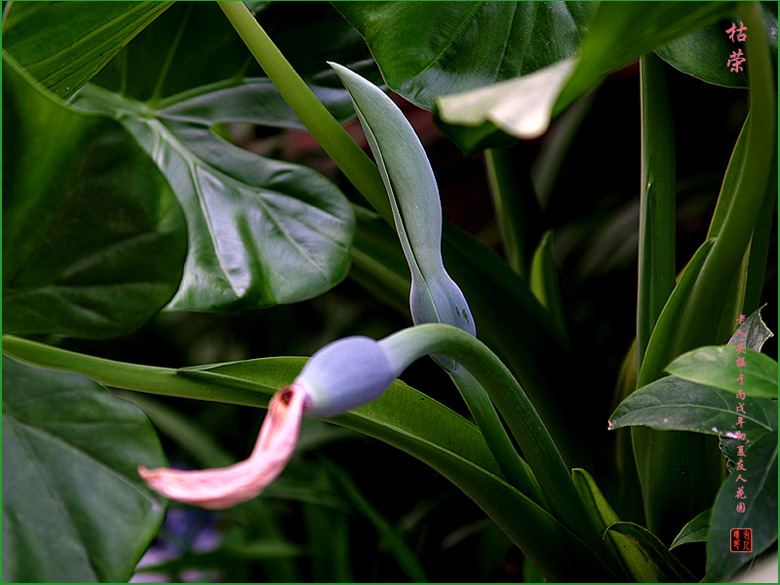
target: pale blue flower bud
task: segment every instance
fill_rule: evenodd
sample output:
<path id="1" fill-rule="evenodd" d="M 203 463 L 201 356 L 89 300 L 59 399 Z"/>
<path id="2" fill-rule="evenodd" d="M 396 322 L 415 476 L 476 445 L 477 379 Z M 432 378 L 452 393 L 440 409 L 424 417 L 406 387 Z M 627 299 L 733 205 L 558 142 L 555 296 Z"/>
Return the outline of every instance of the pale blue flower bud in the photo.
<path id="1" fill-rule="evenodd" d="M 394 370 L 384 350 L 377 341 L 364 336 L 353 336 L 330 343 L 318 351 L 311 357 L 294 383 L 304 389 L 308 395 L 305 406 L 306 414 L 317 417 L 330 417 L 338 415 L 369 402 L 380 396 L 400 373 Z"/>

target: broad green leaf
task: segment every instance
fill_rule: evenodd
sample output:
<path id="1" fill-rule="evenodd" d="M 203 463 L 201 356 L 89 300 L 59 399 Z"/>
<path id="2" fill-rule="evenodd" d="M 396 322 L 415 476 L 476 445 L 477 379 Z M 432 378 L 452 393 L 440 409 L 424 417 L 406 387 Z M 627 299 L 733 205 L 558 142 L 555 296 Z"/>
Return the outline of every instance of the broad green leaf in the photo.
<path id="1" fill-rule="evenodd" d="M 698 515 L 685 525 L 670 546 L 670 550 L 680 545 L 695 542 L 706 542 L 710 531 L 710 519 L 712 511 L 708 509 Z"/>
<path id="2" fill-rule="evenodd" d="M 778 392 L 777 370 L 778 366 L 776 361 L 765 355 L 745 347 L 738 355 L 732 344 L 723 346 L 706 346 L 684 354 L 667 366 L 666 371 L 675 376 L 693 382 L 726 390 L 733 395 L 741 392 L 748 396 L 759 398 L 777 398 Z M 746 367 L 737 367 L 737 361 L 742 358 Z"/>
<path id="3" fill-rule="evenodd" d="M 732 52 L 736 51 L 742 46 L 735 35 L 733 42 L 726 31 L 734 24 L 739 29 L 741 22 L 736 12 L 719 23 L 708 26 L 673 41 L 657 51 L 657 55 L 677 69 L 704 81 L 718 85 L 732 87 L 747 87 L 747 77 L 744 70 L 733 72 L 726 64 Z M 773 69 L 777 70 L 777 2 L 760 2 L 765 30 L 773 62 Z"/>
<path id="4" fill-rule="evenodd" d="M 648 426 L 654 429 L 670 431 L 689 431 L 735 439 L 738 431 L 744 432 L 751 441 L 777 428 L 777 410 L 774 401 L 761 398 L 745 398 L 744 403 L 744 426 L 736 427 L 737 416 L 736 409 L 738 402 L 735 396 L 727 391 L 687 381 L 670 375 L 639 389 L 622 402 L 611 416 L 609 424 L 610 429 L 636 425 Z"/>
<path id="5" fill-rule="evenodd" d="M 136 407 L 113 396 L 106 388 L 80 375 L 41 369 L 3 357 L 3 487 L 3 581 L 11 582 L 124 582 L 158 530 L 164 515 L 163 499 L 147 489 L 136 472 L 137 464 L 165 465 L 165 460 L 157 437 L 148 421 Z"/>
<path id="6" fill-rule="evenodd" d="M 654 565 L 659 575 L 659 582 L 694 582 L 699 581 L 666 547 L 654 534 L 642 526 L 629 522 L 619 522 L 607 527 L 607 533 L 614 532 L 628 537 L 637 547 L 643 551 L 648 561 Z"/>
<path id="7" fill-rule="evenodd" d="M 622 564 L 625 572 L 637 582 L 653 582 L 657 580 L 653 565 L 649 563 L 642 551 L 629 537 L 620 534 L 607 531 L 608 527 L 619 522 L 619 518 L 606 499 L 590 474 L 583 469 L 575 468 L 572 472 L 575 485 L 589 512 L 599 528 L 606 533 L 604 537 L 608 538 L 613 552 Z"/>
<path id="8" fill-rule="evenodd" d="M 437 97 L 491 84 L 530 73 L 575 54 L 588 14 L 588 2 L 434 2 L 333 2 L 335 6 L 364 37 L 389 87 L 416 105 L 430 110 Z"/>
<path id="9" fill-rule="evenodd" d="M 611 573 L 580 540 L 539 506 L 497 476 L 498 469 L 477 427 L 425 395 L 397 381 L 377 400 L 344 415 L 334 418 L 332 422 L 351 428 L 400 448 L 436 469 L 472 498 L 547 575 L 561 579 L 564 575 L 607 574 Z M 182 376 L 259 392 L 265 401 L 275 389 L 291 383 L 306 361 L 302 358 L 265 358 L 256 360 L 178 370 Z M 564 553 L 572 560 L 563 567 L 555 557 Z"/>
<path id="10" fill-rule="evenodd" d="M 750 446 L 744 459 L 745 471 L 733 471 L 725 481 L 716 499 L 712 510 L 710 534 L 707 545 L 707 582 L 722 582 L 727 580 L 742 567 L 766 550 L 777 540 L 778 528 L 777 501 L 778 478 L 777 457 L 777 431 L 760 438 Z M 735 528 L 752 528 L 752 553 L 730 553 L 730 531 Z M 738 486 L 744 486 L 745 500 L 735 498 Z M 740 513 L 735 509 L 740 501 L 745 503 L 745 512 Z M 745 482 L 738 481 L 736 474 L 740 474 Z"/>
<path id="11" fill-rule="evenodd" d="M 89 338 L 111 337 L 133 330 L 154 316 L 174 295 L 181 279 L 187 244 L 185 223 L 179 206 L 160 171 L 120 124 L 107 118 L 85 115 L 68 109 L 33 84 L 11 59 L 4 58 L 3 77 L 3 328 L 5 332 L 50 333 Z"/>
<path id="12" fill-rule="evenodd" d="M 760 353 L 764 343 L 770 338 L 774 336 L 770 329 L 766 325 L 763 320 L 760 313 L 760 308 L 746 318 L 743 324 L 738 326 L 737 329 L 730 339 L 728 344 L 734 346 L 744 343 L 748 347 Z"/>
<path id="13" fill-rule="evenodd" d="M 339 282 L 347 274 L 354 219 L 351 207 L 338 189 L 318 173 L 297 165 L 259 157 L 220 139 L 203 120 L 180 118 L 165 111 L 154 113 L 142 104 L 90 84 L 74 100 L 77 107 L 111 113 L 119 119 L 143 148 L 152 155 L 179 199 L 187 219 L 190 247 L 182 283 L 169 308 L 176 310 L 234 310 L 240 308 L 254 308 L 298 301 L 318 295 Z"/>
<path id="14" fill-rule="evenodd" d="M 4 19 L 3 34 L 3 49 L 16 59 L 39 83 L 61 97 L 71 96 L 95 75 L 134 37 L 170 7 L 172 2 L 12 2 Z"/>
<path id="15" fill-rule="evenodd" d="M 522 77 L 494 85 L 486 87 L 478 83 L 450 91 L 448 97 L 437 96 L 436 115 L 445 125 L 467 126 L 472 132 L 464 134 L 465 141 L 459 144 L 471 151 L 486 144 L 491 140 L 498 140 L 496 129 L 517 138 L 534 138 L 546 132 L 551 120 L 593 89 L 610 73 L 630 63 L 642 55 L 663 46 L 673 39 L 719 19 L 734 9 L 734 2 L 605 2 L 599 4 L 580 46 L 561 54 L 534 73 L 528 72 Z M 448 136 L 458 140 L 461 134 L 448 128 Z M 383 59 L 377 58 L 381 69 Z"/>

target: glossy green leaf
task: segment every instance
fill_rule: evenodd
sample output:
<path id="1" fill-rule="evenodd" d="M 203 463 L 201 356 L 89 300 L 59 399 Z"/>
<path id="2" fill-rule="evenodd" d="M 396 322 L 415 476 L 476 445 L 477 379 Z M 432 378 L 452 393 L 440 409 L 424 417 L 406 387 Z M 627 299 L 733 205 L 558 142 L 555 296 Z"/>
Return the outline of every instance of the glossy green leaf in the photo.
<path id="1" fill-rule="evenodd" d="M 695 542 L 706 542 L 710 531 L 710 519 L 712 510 L 707 509 L 698 515 L 685 525 L 669 547 L 672 549 L 683 544 Z"/>
<path id="2" fill-rule="evenodd" d="M 745 471 L 733 471 L 725 481 L 713 505 L 710 535 L 707 545 L 707 582 L 722 582 L 727 580 L 742 567 L 750 562 L 776 542 L 778 533 L 777 491 L 778 487 L 777 446 L 777 431 L 760 438 L 750 446 L 744 459 Z M 730 553 L 730 530 L 735 528 L 752 528 L 752 553 Z M 735 498 L 738 486 L 744 486 L 745 500 Z M 745 511 L 741 514 L 735 509 L 739 502 L 745 503 Z M 739 481 L 734 473 L 740 474 L 744 482 Z"/>
<path id="3" fill-rule="evenodd" d="M 631 576 L 636 582 L 653 582 L 657 580 L 653 565 L 649 563 L 641 549 L 628 537 L 621 534 L 607 531 L 608 527 L 619 522 L 619 518 L 603 495 L 595 481 L 589 473 L 583 469 L 575 468 L 572 472 L 575 485 L 590 514 L 600 529 L 606 532 L 604 537 L 608 539 L 614 553 L 620 560 L 627 575 Z"/>
<path id="4" fill-rule="evenodd" d="M 748 396 L 777 399 L 778 393 L 777 371 L 778 365 L 776 361 L 765 355 L 748 348 L 737 354 L 733 345 L 702 347 L 687 353 L 674 360 L 665 370 L 679 378 L 725 390 L 733 394 L 741 392 Z M 737 361 L 742 357 L 746 367 L 737 367 Z M 745 378 L 740 382 L 740 376 Z"/>
<path id="5" fill-rule="evenodd" d="M 13 2 L 3 23 L 3 49 L 15 59 L 42 85 L 61 97 L 71 96 L 98 72 L 134 37 L 171 6 L 174 2 Z"/>
<path id="6" fill-rule="evenodd" d="M 699 581 L 666 547 L 653 533 L 638 524 L 627 522 L 619 522 L 608 527 L 607 532 L 615 532 L 627 537 L 644 552 L 649 562 L 654 565 L 659 575 L 658 582 L 694 582 Z"/>
<path id="7" fill-rule="evenodd" d="M 389 87 L 412 102 L 429 110 L 437 97 L 491 84 L 530 73 L 574 54 L 588 16 L 588 4 L 584 2 L 434 2 L 333 2 L 335 6 L 364 37 Z"/>
<path id="8" fill-rule="evenodd" d="M 3 581 L 11 582 L 124 582 L 158 530 L 164 515 L 164 500 L 147 489 L 135 471 L 138 463 L 165 464 L 160 444 L 150 424 L 136 407 L 111 395 L 107 389 L 80 375 L 41 369 L 3 357 L 3 503 Z"/>
<path id="9" fill-rule="evenodd" d="M 744 402 L 744 426 L 737 428 L 736 398 L 732 393 L 680 379 L 673 376 L 667 376 L 639 389 L 620 404 L 610 418 L 609 427 L 613 429 L 635 425 L 643 425 L 659 430 L 672 430 L 696 432 L 735 439 L 737 431 L 744 432 L 752 441 L 777 428 L 777 411 L 775 402 L 761 398 L 746 398 Z"/>
<path id="10" fill-rule="evenodd" d="M 151 118 L 145 105 L 90 84 L 76 97 L 76 107 L 114 114 L 155 160 L 179 199 L 187 219 L 190 247 L 182 283 L 169 308 L 177 310 L 233 310 L 239 308 L 255 308 L 310 298 L 330 288 L 346 276 L 354 221 L 351 207 L 337 188 L 316 172 L 301 166 L 260 157 L 221 140 L 203 119 L 181 119 L 163 110 Z"/>
<path id="11" fill-rule="evenodd" d="M 671 40 L 727 15 L 735 7 L 733 2 L 606 2 L 599 5 L 578 50 L 576 61 L 574 56 L 576 48 L 548 62 L 544 68 L 536 67 L 533 73 L 486 87 L 476 83 L 461 89 L 453 89 L 447 97 L 439 97 L 436 104 L 436 114 L 449 136 L 471 151 L 497 139 L 496 128 L 517 138 L 536 138 L 547 130 L 551 120 L 593 89 L 610 73 L 630 63 L 642 55 L 662 46 Z M 450 125 L 466 126 L 471 132 L 455 131 Z M 381 69 L 382 60 L 377 58 Z"/>
<path id="12" fill-rule="evenodd" d="M 726 31 L 734 24 L 739 28 L 740 22 L 738 12 L 725 17 L 722 23 L 714 24 L 674 40 L 655 52 L 664 60 L 677 69 L 709 83 L 731 87 L 747 87 L 747 77 L 744 70 L 733 72 L 726 64 L 733 52 L 739 50 L 742 45 L 735 36 L 733 42 Z M 777 2 L 760 2 L 765 32 L 769 41 L 770 51 L 773 61 L 773 70 L 777 70 Z"/>
<path id="13" fill-rule="evenodd" d="M 82 115 L 63 106 L 33 84 L 11 60 L 4 58 L 3 77 L 3 328 L 5 332 L 46 333 L 92 338 L 116 336 L 138 327 L 155 315 L 174 295 L 181 279 L 187 243 L 183 214 L 163 176 L 121 125 L 111 119 Z"/>

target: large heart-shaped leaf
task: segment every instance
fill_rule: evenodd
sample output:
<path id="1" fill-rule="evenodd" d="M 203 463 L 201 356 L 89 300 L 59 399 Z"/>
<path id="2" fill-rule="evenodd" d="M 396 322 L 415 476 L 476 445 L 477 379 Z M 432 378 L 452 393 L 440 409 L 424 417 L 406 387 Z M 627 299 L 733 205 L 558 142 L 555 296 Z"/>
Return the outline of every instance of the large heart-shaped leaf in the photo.
<path id="1" fill-rule="evenodd" d="M 588 16 L 588 2 L 332 2 L 336 7 L 365 38 L 389 87 L 416 105 L 430 110 L 437 97 L 480 87 L 530 73 L 575 54 Z"/>
<path id="2" fill-rule="evenodd" d="M 777 460 L 777 431 L 760 438 L 750 446 L 744 459 L 745 471 L 733 471 L 724 483 L 713 505 L 710 533 L 707 544 L 707 582 L 725 582 L 738 570 L 768 548 L 777 540 L 778 531 L 777 484 L 778 475 Z M 752 553 L 730 553 L 730 533 L 732 529 L 750 528 L 752 532 Z M 745 499 L 736 499 L 736 493 L 740 485 L 744 488 Z M 739 502 L 746 503 L 744 512 L 736 511 Z"/>
<path id="3" fill-rule="evenodd" d="M 308 168 L 263 158 L 223 141 L 200 119 L 183 119 L 163 111 L 150 115 L 147 106 L 91 84 L 83 89 L 74 102 L 77 107 L 111 113 L 117 117 L 155 161 L 172 186 L 184 210 L 188 227 L 190 248 L 181 285 L 169 308 L 181 310 L 221 310 L 260 307 L 310 298 L 325 291 L 346 276 L 349 265 L 349 248 L 355 223 L 351 208 L 339 190 L 322 176 Z"/>
<path id="4" fill-rule="evenodd" d="M 3 33 L 3 50 L 8 52 L 40 83 L 61 97 L 72 95 L 98 72 L 136 35 L 173 4 L 172 2 L 4 2 Z"/>
<path id="5" fill-rule="evenodd" d="M 141 326 L 170 300 L 180 283 L 187 245 L 186 230 L 181 210 L 159 170 L 121 125 L 110 119 L 84 115 L 65 108 L 34 86 L 10 59 L 3 59 L 3 80 L 3 327 L 6 332 L 55 333 L 90 338 L 115 336 Z"/>
<path id="6" fill-rule="evenodd" d="M 125 582 L 159 527 L 164 513 L 164 500 L 146 488 L 135 471 L 140 462 L 164 465 L 164 457 L 157 437 L 145 416 L 134 406 L 113 396 L 106 388 L 80 375 L 41 369 L 3 357 L 3 438 L 3 564 L 2 575 L 5 582 Z"/>

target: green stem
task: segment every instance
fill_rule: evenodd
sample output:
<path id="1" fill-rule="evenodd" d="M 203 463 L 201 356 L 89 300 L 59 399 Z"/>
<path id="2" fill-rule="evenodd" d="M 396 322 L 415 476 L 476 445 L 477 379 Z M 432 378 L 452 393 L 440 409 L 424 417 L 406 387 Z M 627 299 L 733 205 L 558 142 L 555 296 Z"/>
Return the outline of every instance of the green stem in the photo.
<path id="1" fill-rule="evenodd" d="M 603 546 L 596 528 L 592 523 L 575 488 L 569 471 L 550 435 L 523 389 L 499 358 L 484 344 L 466 332 L 451 326 L 439 324 L 425 324 L 402 330 L 380 341 L 396 371 L 403 371 L 409 364 L 425 355 L 442 355 L 454 360 L 466 369 L 485 389 L 507 423 L 555 513 L 577 534 L 598 551 Z"/>
<path id="2" fill-rule="evenodd" d="M 488 394 L 479 382 L 465 369 L 457 365 L 447 370 L 453 382 L 460 392 L 478 426 L 482 432 L 486 442 L 499 467 L 511 484 L 542 507 L 549 509 L 549 506 L 530 467 L 517 453 L 502 423 Z"/>
<path id="3" fill-rule="evenodd" d="M 312 135 L 347 178 L 377 211 L 385 219 L 392 225 L 393 219 L 385 188 L 377 168 L 366 154 L 347 133 L 308 87 L 254 18 L 243 2 L 233 1 L 217 1 L 219 6 L 274 85 Z"/>
<path id="4" fill-rule="evenodd" d="M 676 201 L 674 131 L 663 61 L 650 52 L 640 58 L 641 116 L 642 137 L 640 215 L 638 260 L 637 337 L 637 372 L 641 364 L 645 350 L 656 322 L 675 284 L 675 205 Z"/>
<path id="5" fill-rule="evenodd" d="M 131 364 L 81 354 L 21 338 L 5 335 L 2 339 L 2 347 L 3 353 L 20 360 L 40 366 L 82 374 L 110 387 L 152 394 L 256 407 L 267 407 L 269 397 L 249 390 L 211 383 L 207 380 L 197 380 L 182 376 L 175 369 Z"/>

